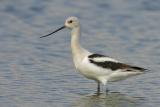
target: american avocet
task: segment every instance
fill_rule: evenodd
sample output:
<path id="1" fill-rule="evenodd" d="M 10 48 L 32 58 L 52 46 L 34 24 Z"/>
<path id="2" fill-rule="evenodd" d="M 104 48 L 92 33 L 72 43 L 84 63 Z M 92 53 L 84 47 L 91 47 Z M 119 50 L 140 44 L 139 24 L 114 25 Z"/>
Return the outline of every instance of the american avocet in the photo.
<path id="1" fill-rule="evenodd" d="M 107 56 L 93 53 L 90 52 L 85 49 L 80 45 L 79 40 L 81 34 L 80 29 L 80 24 L 78 18 L 74 17 L 68 17 L 70 18 L 66 19 L 64 26 L 63 26 L 51 33 L 44 36 L 42 36 L 39 38 L 46 37 L 61 30 L 65 28 L 69 28 L 71 31 L 71 46 L 73 58 L 73 60 L 76 70 L 78 71 L 87 78 L 90 79 L 95 80 L 98 84 L 97 91 L 99 94 L 100 90 L 100 83 L 101 83 L 106 86 L 107 82 L 112 82 L 122 80 L 135 75 L 142 74 L 146 69 L 139 67 L 126 64 L 120 62 Z"/>

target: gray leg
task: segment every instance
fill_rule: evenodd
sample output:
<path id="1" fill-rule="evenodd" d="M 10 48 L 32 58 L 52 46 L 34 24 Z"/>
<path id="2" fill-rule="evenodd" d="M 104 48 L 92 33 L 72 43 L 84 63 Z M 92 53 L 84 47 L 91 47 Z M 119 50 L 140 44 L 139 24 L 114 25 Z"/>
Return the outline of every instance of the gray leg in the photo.
<path id="1" fill-rule="evenodd" d="M 106 94 L 110 93 L 109 92 L 109 90 L 106 86 Z"/>
<path id="2" fill-rule="evenodd" d="M 106 89 L 106 93 L 109 93 L 109 89 L 107 87 Z"/>
<path id="3" fill-rule="evenodd" d="M 100 82 L 98 82 L 97 89 L 97 93 L 100 93 Z"/>

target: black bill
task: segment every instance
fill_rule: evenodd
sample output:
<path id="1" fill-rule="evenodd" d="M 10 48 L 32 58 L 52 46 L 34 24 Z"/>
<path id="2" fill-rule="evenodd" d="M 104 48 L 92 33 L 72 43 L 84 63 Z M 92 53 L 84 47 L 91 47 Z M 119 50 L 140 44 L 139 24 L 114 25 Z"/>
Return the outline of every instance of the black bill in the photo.
<path id="1" fill-rule="evenodd" d="M 65 26 L 63 26 L 59 28 L 51 33 L 48 34 L 40 37 L 41 38 L 49 36 L 65 28 Z"/>

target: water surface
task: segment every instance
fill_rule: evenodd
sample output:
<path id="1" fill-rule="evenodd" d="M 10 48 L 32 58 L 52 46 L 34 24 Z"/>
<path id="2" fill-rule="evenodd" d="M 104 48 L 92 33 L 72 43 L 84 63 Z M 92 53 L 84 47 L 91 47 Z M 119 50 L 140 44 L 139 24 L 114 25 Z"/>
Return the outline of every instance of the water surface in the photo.
<path id="1" fill-rule="evenodd" d="M 55 0 L 1 0 L 0 3 L 0 59 L 0 103 L 1 107 L 80 107 L 155 107 L 160 104 L 160 79 L 159 81 L 160 73 L 159 71 L 160 59 L 160 1 L 156 0 L 118 0 L 102 1 L 94 0 L 90 1 L 83 0 L 77 1 Z M 80 20 L 82 28 L 82 39 L 81 43 L 85 47 L 93 52 L 102 53 L 115 58 L 126 63 L 142 66 L 151 70 L 149 73 L 128 79 L 117 83 L 109 84 L 106 86 L 110 91 L 107 95 L 105 92 L 105 87 L 103 87 L 103 92 L 100 96 L 95 95 L 96 89 L 96 83 L 93 81 L 85 78 L 75 71 L 72 61 L 72 58 L 70 50 L 70 30 L 64 30 L 54 35 L 47 38 L 41 39 L 39 37 L 50 32 L 63 25 L 64 21 L 68 16 L 77 16 Z"/>

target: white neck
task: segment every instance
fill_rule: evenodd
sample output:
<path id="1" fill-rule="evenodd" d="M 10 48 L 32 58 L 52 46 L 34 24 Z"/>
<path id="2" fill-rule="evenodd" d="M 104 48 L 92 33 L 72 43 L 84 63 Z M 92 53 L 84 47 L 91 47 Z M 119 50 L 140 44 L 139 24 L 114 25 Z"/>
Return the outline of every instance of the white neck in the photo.
<path id="1" fill-rule="evenodd" d="M 85 57 L 86 50 L 82 48 L 79 42 L 80 36 L 80 26 L 77 27 L 72 29 L 71 34 L 71 46 L 73 57 L 73 59 L 77 61 L 77 60 L 80 61 Z"/>

